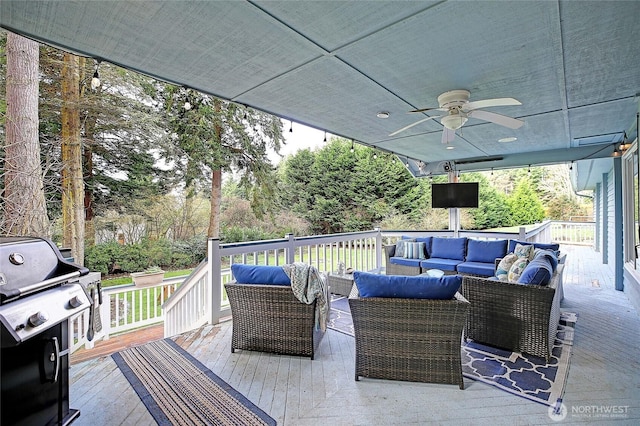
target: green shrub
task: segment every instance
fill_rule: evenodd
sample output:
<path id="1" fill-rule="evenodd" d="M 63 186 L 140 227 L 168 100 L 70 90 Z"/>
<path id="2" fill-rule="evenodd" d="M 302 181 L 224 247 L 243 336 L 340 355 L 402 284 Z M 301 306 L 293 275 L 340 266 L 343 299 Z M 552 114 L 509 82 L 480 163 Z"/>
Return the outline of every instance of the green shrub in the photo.
<path id="1" fill-rule="evenodd" d="M 105 275 L 113 273 L 117 265 L 118 259 L 122 256 L 123 246 L 115 242 L 110 242 L 93 246 L 87 247 L 85 253 L 85 266 L 93 271 L 98 271 Z"/>

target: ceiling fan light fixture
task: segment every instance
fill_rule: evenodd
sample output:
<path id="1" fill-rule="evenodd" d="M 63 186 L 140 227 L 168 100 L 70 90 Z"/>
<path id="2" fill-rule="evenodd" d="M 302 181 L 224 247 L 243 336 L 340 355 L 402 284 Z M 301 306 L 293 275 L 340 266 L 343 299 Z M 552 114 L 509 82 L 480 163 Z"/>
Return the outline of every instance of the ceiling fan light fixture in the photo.
<path id="1" fill-rule="evenodd" d="M 455 147 L 451 145 L 449 145 L 445 148 L 448 150 L 452 150 L 456 148 Z"/>
<path id="2" fill-rule="evenodd" d="M 508 143 L 513 142 L 517 140 L 517 137 L 506 137 L 498 140 L 498 142 L 503 143 Z"/>
<path id="3" fill-rule="evenodd" d="M 456 130 L 460 128 L 467 122 L 468 118 L 461 114 L 454 114 L 452 115 L 448 115 L 441 118 L 441 124 L 445 127 L 451 130 Z"/>
<path id="4" fill-rule="evenodd" d="M 377 118 L 384 119 L 385 119 L 389 118 L 390 114 L 389 112 L 385 111 L 381 111 L 376 114 Z"/>

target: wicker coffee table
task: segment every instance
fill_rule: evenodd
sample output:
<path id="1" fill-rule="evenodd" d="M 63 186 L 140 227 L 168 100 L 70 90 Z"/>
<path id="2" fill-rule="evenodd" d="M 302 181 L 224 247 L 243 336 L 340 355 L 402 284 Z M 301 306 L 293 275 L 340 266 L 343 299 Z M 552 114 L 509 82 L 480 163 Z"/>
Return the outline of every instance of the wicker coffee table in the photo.
<path id="1" fill-rule="evenodd" d="M 352 289 L 354 283 L 353 274 L 347 274 L 341 275 L 337 274 L 329 273 L 327 282 L 331 293 L 340 295 L 345 296 L 349 296 Z"/>

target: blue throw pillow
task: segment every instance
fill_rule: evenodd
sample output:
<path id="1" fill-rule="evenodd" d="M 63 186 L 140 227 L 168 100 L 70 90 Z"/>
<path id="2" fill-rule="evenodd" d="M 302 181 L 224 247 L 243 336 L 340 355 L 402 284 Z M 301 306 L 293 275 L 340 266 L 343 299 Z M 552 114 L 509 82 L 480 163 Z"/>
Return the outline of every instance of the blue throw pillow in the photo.
<path id="1" fill-rule="evenodd" d="M 434 237 L 432 240 L 431 258 L 440 258 L 456 260 L 465 260 L 465 254 L 467 241 L 467 237 L 457 238 L 452 238 Z"/>
<path id="2" fill-rule="evenodd" d="M 414 239 L 418 242 L 424 242 L 425 244 L 425 253 L 427 258 L 432 256 L 431 255 L 432 245 L 432 241 L 433 237 L 417 237 Z"/>
<path id="3" fill-rule="evenodd" d="M 496 258 L 503 258 L 507 253 L 507 240 L 484 240 L 468 239 L 466 262 L 473 262 L 494 263 Z"/>
<path id="4" fill-rule="evenodd" d="M 416 240 L 409 237 L 403 236 L 402 235 L 402 239 L 397 241 L 396 246 L 395 252 L 394 253 L 394 257 L 405 257 L 405 255 L 406 243 L 411 242 L 415 242 Z"/>
<path id="5" fill-rule="evenodd" d="M 524 284 L 539 285 L 544 286 L 548 285 L 552 276 L 552 269 L 551 264 L 546 257 L 540 257 L 532 260 L 524 269 L 516 283 Z"/>
<path id="6" fill-rule="evenodd" d="M 404 247 L 404 258 L 411 259 L 425 259 L 425 242 L 405 242 Z"/>
<path id="7" fill-rule="evenodd" d="M 285 272 L 282 266 L 251 265 L 241 264 L 231 264 L 231 271 L 237 283 L 250 284 L 290 285 L 291 285 L 290 278 Z"/>
<path id="8" fill-rule="evenodd" d="M 523 241 L 513 240 L 509 240 L 509 247 L 508 252 L 513 252 L 517 244 L 526 245 L 533 245 L 535 248 L 546 249 L 557 251 L 559 250 L 559 243 L 542 243 Z"/>
<path id="9" fill-rule="evenodd" d="M 446 275 L 442 277 L 416 276 L 393 276 L 381 275 L 358 271 L 355 271 L 353 275 L 360 297 L 412 298 L 413 299 L 438 299 L 445 300 L 452 299 L 462 283 L 462 277 L 457 275 Z"/>

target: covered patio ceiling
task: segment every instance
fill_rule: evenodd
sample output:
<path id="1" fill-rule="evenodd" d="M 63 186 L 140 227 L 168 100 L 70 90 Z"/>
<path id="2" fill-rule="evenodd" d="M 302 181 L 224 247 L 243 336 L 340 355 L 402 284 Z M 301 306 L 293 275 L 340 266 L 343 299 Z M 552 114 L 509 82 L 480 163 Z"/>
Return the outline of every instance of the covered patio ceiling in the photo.
<path id="1" fill-rule="evenodd" d="M 209 1 L 1 1 L 0 25 L 9 30 L 69 51 L 96 58 L 283 117 L 296 123 L 302 123 L 408 159 L 415 176 L 443 173 L 449 167 L 462 171 L 579 161 L 573 169 L 594 168 L 590 160 L 611 155 L 617 142 L 635 138 L 640 86 L 640 1 L 557 1 Z M 390 133 L 439 111 L 408 114 L 414 108 L 437 107 L 440 93 L 457 89 L 469 90 L 471 101 L 508 97 L 516 98 L 523 105 L 491 107 L 483 109 L 523 120 L 525 124 L 516 130 L 471 117 L 448 145 L 441 142 L 443 126 L 438 119 L 429 120 L 391 137 Z M 577 173 L 577 189 L 588 188 L 595 173 Z M 377 118 L 378 112 L 388 112 L 388 118 Z M 517 138 L 515 142 L 501 143 L 503 138 Z"/>

